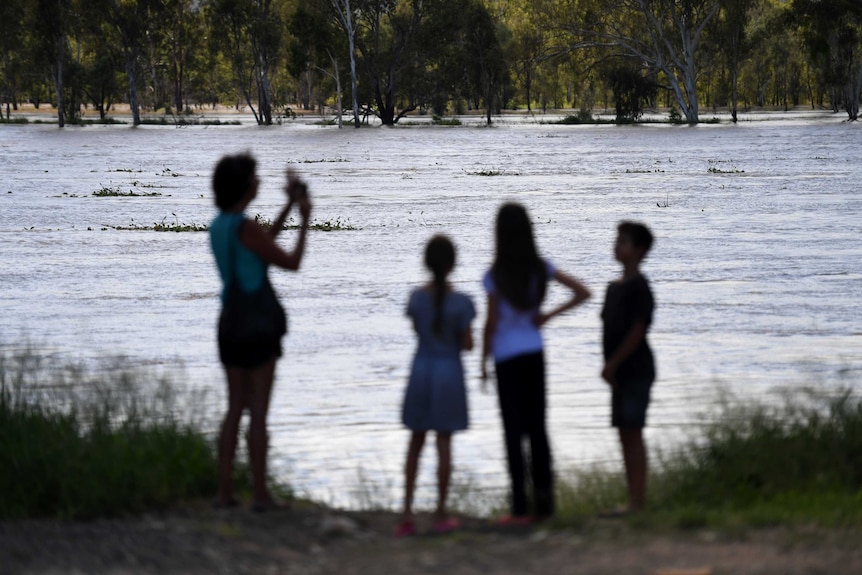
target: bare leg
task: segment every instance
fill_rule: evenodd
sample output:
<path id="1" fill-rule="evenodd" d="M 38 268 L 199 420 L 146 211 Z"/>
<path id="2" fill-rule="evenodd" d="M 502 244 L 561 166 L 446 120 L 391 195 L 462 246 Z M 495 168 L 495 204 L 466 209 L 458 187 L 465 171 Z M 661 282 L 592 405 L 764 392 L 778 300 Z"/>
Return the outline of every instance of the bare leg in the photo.
<path id="1" fill-rule="evenodd" d="M 438 455 L 438 471 L 437 475 L 438 483 L 438 500 L 437 507 L 434 518 L 436 522 L 444 521 L 447 517 L 446 510 L 446 504 L 451 474 L 451 433 L 438 432 L 436 439 Z"/>
<path id="2" fill-rule="evenodd" d="M 405 467 L 405 484 L 404 507 L 402 520 L 406 522 L 412 520 L 412 506 L 418 467 L 419 459 L 425 440 L 426 432 L 422 431 L 413 431 L 409 443 Z"/>
<path id="3" fill-rule="evenodd" d="M 646 449 L 641 429 L 618 429 L 623 452 L 629 498 L 629 509 L 633 511 L 641 511 L 645 505 L 647 474 L 647 458 Z"/>
<path id="4" fill-rule="evenodd" d="M 253 478 L 253 496 L 254 504 L 258 506 L 270 505 L 273 501 L 266 484 L 267 476 L 267 417 L 273 382 L 276 361 L 274 357 L 265 364 L 249 372 L 249 404 L 251 415 L 251 419 L 249 435 L 250 439 L 249 443 L 251 466 Z"/>
<path id="5" fill-rule="evenodd" d="M 229 505 L 234 501 L 233 486 L 233 464 L 238 438 L 239 426 L 246 400 L 244 386 L 244 370 L 237 368 L 226 368 L 226 374 L 228 382 L 228 409 L 221 426 L 219 441 L 219 477 L 218 502 L 223 505 Z"/>

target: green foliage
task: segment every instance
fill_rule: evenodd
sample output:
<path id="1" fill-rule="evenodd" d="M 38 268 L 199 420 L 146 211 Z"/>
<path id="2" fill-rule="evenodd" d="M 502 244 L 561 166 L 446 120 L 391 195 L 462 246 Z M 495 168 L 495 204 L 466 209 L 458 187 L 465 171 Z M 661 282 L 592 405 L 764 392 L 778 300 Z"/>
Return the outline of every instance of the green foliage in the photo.
<path id="1" fill-rule="evenodd" d="M 92 195 L 98 197 L 146 197 L 161 196 L 164 194 L 157 192 L 136 192 L 133 190 L 124 191 L 120 186 L 103 187 L 93 192 Z M 132 185 L 138 185 L 137 181 Z"/>
<path id="2" fill-rule="evenodd" d="M 133 222 L 126 226 L 109 226 L 113 229 L 121 231 L 145 231 L 168 232 L 207 232 L 209 227 L 205 224 L 200 224 L 192 223 L 188 224 L 180 222 L 177 215 L 172 213 L 175 219 L 173 223 L 168 221 L 166 215 L 161 222 L 154 222 L 151 226 L 139 224 Z"/>
<path id="3" fill-rule="evenodd" d="M 213 496 L 216 488 L 216 459 L 210 440 L 199 431 L 204 421 L 191 418 L 200 411 L 183 412 L 180 394 L 167 379 L 115 368 L 91 374 L 74 365 L 59 365 L 27 348 L 18 352 L 0 351 L 0 469 L 0 518 L 52 517 L 85 518 L 138 512 L 169 506 L 185 500 Z"/>
<path id="4" fill-rule="evenodd" d="M 439 115 L 434 114 L 436 115 L 432 115 L 432 124 L 442 126 L 459 126 L 463 123 L 457 118 L 445 118 Z"/>
<path id="5" fill-rule="evenodd" d="M 760 526 L 793 523 L 817 523 L 825 526 L 862 525 L 862 400 L 848 390 L 826 397 L 810 393 L 786 396 L 780 406 L 723 401 L 714 420 L 699 437 L 684 446 L 659 457 L 660 463 L 651 470 L 648 499 L 649 511 L 637 521 L 686 529 L 711 525 L 729 527 L 737 525 Z M 559 488 L 559 516 L 562 523 L 577 524 L 626 500 L 623 475 L 600 468 L 577 474 Z"/>
<path id="6" fill-rule="evenodd" d="M 394 0 L 352 1 L 350 11 L 357 45 L 351 48 L 335 2 L 299 3 L 288 0 L 257 1 L 129 0 L 4 0 L 0 5 L 0 122 L 7 122 L 16 104 L 57 105 L 56 123 L 88 123 L 81 110 L 95 109 L 103 123 L 116 104 L 129 103 L 135 124 L 216 124 L 220 121 L 179 119 L 193 109 L 220 103 L 252 111 L 260 124 L 284 123 L 293 118 L 292 105 L 310 111 L 339 103 L 339 94 L 351 90 L 350 65 L 353 56 L 359 100 L 385 124 L 393 124 L 413 110 L 430 110 L 439 115 L 486 108 L 488 118 L 505 108 L 615 108 L 618 122 L 636 121 L 646 100 L 656 107 L 655 85 L 661 85 L 666 106 L 671 100 L 688 123 L 700 121 L 697 106 L 727 107 L 733 115 L 752 106 L 779 106 L 787 110 L 802 103 L 847 111 L 849 120 L 857 118 L 862 82 L 862 10 L 855 0 L 688 0 L 684 3 L 620 1 L 611 6 L 598 0 L 517 0 L 501 4 L 475 0 L 444 0 L 428 3 Z M 631 66 L 607 66 L 623 58 L 636 63 Z M 149 119 L 139 116 L 142 108 L 152 115 Z"/>
<path id="7" fill-rule="evenodd" d="M 613 94 L 617 123 L 628 123 L 637 121 L 643 113 L 643 107 L 656 98 L 658 91 L 658 86 L 655 81 L 644 75 L 642 70 L 625 62 L 615 64 L 606 71 L 605 76 Z"/>
<path id="8" fill-rule="evenodd" d="M 732 162 L 725 160 L 715 160 L 709 159 L 708 163 L 710 166 L 707 171 L 713 174 L 731 174 L 744 173 L 744 171 L 737 168 Z M 732 165 L 728 168 L 721 167 L 721 164 L 727 164 L 728 162 Z"/>

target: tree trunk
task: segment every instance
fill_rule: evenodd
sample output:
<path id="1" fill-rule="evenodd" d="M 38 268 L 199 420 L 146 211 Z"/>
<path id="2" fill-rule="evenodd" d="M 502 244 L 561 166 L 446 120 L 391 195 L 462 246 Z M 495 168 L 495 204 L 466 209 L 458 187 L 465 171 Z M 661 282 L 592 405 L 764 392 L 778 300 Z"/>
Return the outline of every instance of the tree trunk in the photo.
<path id="1" fill-rule="evenodd" d="M 738 71 L 735 67 L 732 71 L 732 97 L 731 114 L 733 123 L 736 124 L 738 120 L 737 111 L 738 113 Z"/>
<path id="2" fill-rule="evenodd" d="M 141 124 L 137 87 L 137 80 L 135 63 L 136 59 L 133 53 L 127 53 L 126 58 L 126 70 L 129 83 L 129 103 L 133 121 L 133 126 L 137 126 Z"/>
<path id="3" fill-rule="evenodd" d="M 258 108 L 260 113 L 260 117 L 264 125 L 272 125 L 272 113 L 271 90 L 268 76 L 268 72 L 264 63 L 262 63 L 258 82 Z"/>
<path id="4" fill-rule="evenodd" d="M 333 57 L 332 53 L 328 51 L 334 70 L 334 77 L 336 84 L 337 106 L 337 125 L 340 130 L 342 127 L 342 91 L 340 79 L 340 74 L 337 60 Z"/>
<path id="5" fill-rule="evenodd" d="M 359 128 L 361 124 L 359 116 L 358 93 L 356 66 L 355 30 L 353 26 L 349 0 L 346 0 L 346 19 L 348 31 L 349 54 L 350 60 L 351 87 L 352 91 L 352 108 L 354 119 L 354 124 L 355 128 Z"/>
<path id="6" fill-rule="evenodd" d="M 173 68 L 174 68 L 174 105 L 178 114 L 184 112 L 183 93 L 183 79 L 184 67 L 182 63 L 176 61 L 176 54 Z"/>
<path id="7" fill-rule="evenodd" d="M 52 67 L 53 79 L 57 100 L 57 104 L 58 124 L 60 128 L 64 128 L 66 121 L 66 106 L 64 84 L 64 53 L 66 41 L 66 37 L 64 33 L 60 33 L 54 46 L 54 64 Z"/>

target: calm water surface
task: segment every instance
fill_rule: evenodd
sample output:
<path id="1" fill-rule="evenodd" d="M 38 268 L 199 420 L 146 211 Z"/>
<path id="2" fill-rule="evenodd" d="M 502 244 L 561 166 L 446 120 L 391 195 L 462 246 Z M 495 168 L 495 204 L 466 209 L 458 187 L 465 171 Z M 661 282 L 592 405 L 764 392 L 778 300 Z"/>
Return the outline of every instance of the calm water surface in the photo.
<path id="1" fill-rule="evenodd" d="M 858 385 L 862 371 L 862 251 L 862 183 L 859 158 L 862 130 L 835 117 L 803 115 L 737 125 L 594 127 L 509 122 L 493 128 L 398 127 L 355 130 L 299 124 L 281 127 L 104 127 L 0 126 L 0 343 L 12 347 L 26 338 L 56 355 L 78 361 L 123 354 L 132 365 L 157 366 L 185 385 L 207 388 L 214 406 L 223 400 L 223 380 L 213 339 L 219 286 L 206 234 L 117 230 L 113 227 L 165 223 L 207 224 L 214 214 L 208 183 L 212 167 L 222 154 L 248 150 L 259 158 L 263 191 L 248 212 L 274 218 L 281 201 L 282 172 L 290 164 L 311 181 L 316 221 L 342 219 L 358 230 L 310 233 L 306 262 L 300 274 L 272 271 L 273 282 L 287 302 L 291 322 L 271 411 L 273 467 L 300 491 L 337 504 L 357 504 L 363 486 L 382 502 L 397 502 L 406 433 L 400 426 L 399 407 L 415 339 L 403 310 L 410 289 L 425 280 L 421 252 L 431 234 L 447 232 L 460 247 L 455 282 L 484 308 L 480 277 L 493 257 L 493 219 L 500 202 L 514 199 L 529 206 L 542 254 L 593 288 L 594 300 L 548 326 L 549 422 L 558 470 L 620 460 L 614 434 L 609 427 L 608 391 L 600 379 L 600 308 L 605 285 L 618 272 L 611 251 L 617 220 L 630 217 L 649 223 L 658 239 L 645 268 L 653 283 L 658 305 L 651 337 L 660 367 L 647 437 L 653 445 L 672 445 L 692 433 L 721 390 L 766 398 L 778 387 Z M 496 395 L 479 392 L 477 352 L 465 355 L 470 382 L 471 430 L 455 438 L 456 481 L 494 490 L 506 486 Z M 424 457 L 419 499 L 433 500 L 434 456 Z M 103 187 L 163 195 L 148 197 L 93 197 Z M 291 247 L 294 236 L 285 232 L 281 243 Z"/>

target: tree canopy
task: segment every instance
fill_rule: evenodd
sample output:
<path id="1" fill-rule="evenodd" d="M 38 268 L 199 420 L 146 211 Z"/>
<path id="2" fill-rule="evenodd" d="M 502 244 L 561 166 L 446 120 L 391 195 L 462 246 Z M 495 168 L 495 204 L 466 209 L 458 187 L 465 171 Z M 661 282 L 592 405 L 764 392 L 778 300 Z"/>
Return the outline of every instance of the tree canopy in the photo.
<path id="1" fill-rule="evenodd" d="M 221 104 L 249 110 L 261 125 L 276 123 L 297 107 L 348 116 L 357 128 L 370 115 L 391 126 L 415 110 L 440 115 L 482 110 L 488 123 L 503 109 L 572 108 L 588 113 L 598 107 L 615 109 L 619 120 L 635 121 L 645 109 L 674 109 L 689 123 L 698 123 L 704 110 L 728 110 L 735 122 L 739 109 L 808 105 L 845 113 L 850 120 L 858 119 L 862 79 L 862 3 L 855 0 L 38 0 L 2 0 L 0 10 L 0 119 L 9 119 L 21 103 L 54 105 L 60 126 L 80 121 L 83 109 L 92 108 L 104 119 L 120 104 L 128 106 L 135 124 L 141 123 L 141 111 L 182 114 Z"/>

